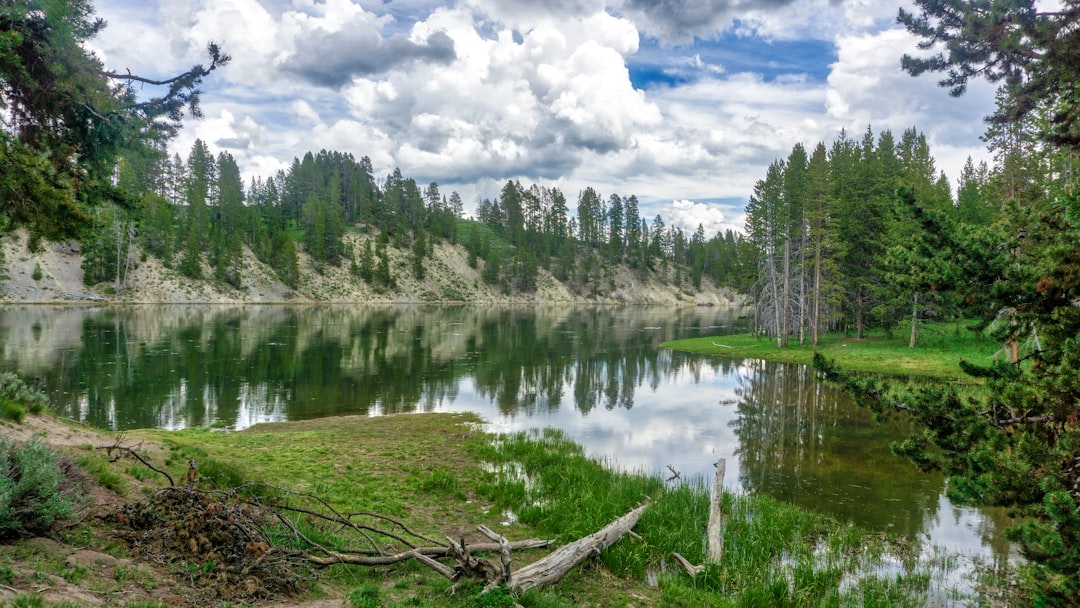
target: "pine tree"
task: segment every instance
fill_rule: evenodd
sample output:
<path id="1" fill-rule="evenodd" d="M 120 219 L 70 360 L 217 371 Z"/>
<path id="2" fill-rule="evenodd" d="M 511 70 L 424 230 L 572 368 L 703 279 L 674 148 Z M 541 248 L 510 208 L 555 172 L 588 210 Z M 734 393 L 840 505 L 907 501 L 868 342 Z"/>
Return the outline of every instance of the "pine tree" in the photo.
<path id="1" fill-rule="evenodd" d="M 426 236 L 423 230 L 418 230 L 412 249 L 412 268 L 414 277 L 418 280 L 423 280 L 425 275 L 424 259 L 427 254 L 427 243 Z"/>
<path id="2" fill-rule="evenodd" d="M 379 240 L 376 247 L 377 264 L 375 271 L 375 280 L 378 285 L 389 288 L 394 287 L 395 282 L 392 276 L 389 261 L 388 246 L 388 242 L 385 238 L 385 232 Z"/>
<path id="3" fill-rule="evenodd" d="M 501 278 L 501 255 L 496 251 L 491 251 L 485 258 L 484 266 L 481 273 L 481 277 L 484 282 L 490 285 L 497 284 Z"/>
<path id="4" fill-rule="evenodd" d="M 365 283 L 372 284 L 374 277 L 375 263 L 371 240 L 365 240 L 364 247 L 359 262 L 359 276 L 363 279 Z"/>

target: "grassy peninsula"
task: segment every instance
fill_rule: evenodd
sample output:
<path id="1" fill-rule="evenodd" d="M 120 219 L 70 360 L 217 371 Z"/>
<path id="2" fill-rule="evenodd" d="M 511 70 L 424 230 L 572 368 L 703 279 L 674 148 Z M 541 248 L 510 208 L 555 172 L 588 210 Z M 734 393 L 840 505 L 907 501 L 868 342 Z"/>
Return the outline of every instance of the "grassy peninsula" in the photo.
<path id="1" fill-rule="evenodd" d="M 955 380 L 964 377 L 958 365 L 961 359 L 980 365 L 989 365 L 994 355 L 1001 349 L 1001 345 L 982 333 L 974 330 L 967 323 L 930 323 L 921 327 L 915 348 L 909 348 L 909 334 L 897 331 L 889 335 L 881 329 L 869 330 L 862 340 L 844 332 L 820 335 L 818 351 L 847 370 L 894 375 L 913 375 Z M 732 335 L 694 338 L 667 342 L 663 346 L 674 350 L 697 354 L 807 364 L 811 364 L 814 351 L 808 338 L 801 346 L 794 336 L 786 348 L 778 348 L 775 338 L 745 334 Z"/>

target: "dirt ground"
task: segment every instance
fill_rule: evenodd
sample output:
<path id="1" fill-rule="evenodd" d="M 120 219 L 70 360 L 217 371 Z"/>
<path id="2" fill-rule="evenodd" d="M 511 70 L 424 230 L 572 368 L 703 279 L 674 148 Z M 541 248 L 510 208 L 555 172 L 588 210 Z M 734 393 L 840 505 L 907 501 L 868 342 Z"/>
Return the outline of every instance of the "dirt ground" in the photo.
<path id="1" fill-rule="evenodd" d="M 178 571 L 176 564 L 166 564 L 143 558 L 133 544 L 124 540 L 125 531 L 134 526 L 117 525 L 116 514 L 121 507 L 162 488 L 162 479 L 127 477 L 127 496 L 121 496 L 88 478 L 83 484 L 92 499 L 79 506 L 75 520 L 66 522 L 50 536 L 0 541 L 0 605 L 6 605 L 20 597 L 38 597 L 48 605 L 62 603 L 66 606 L 120 606 L 141 602 L 178 606 L 219 605 L 229 593 L 209 593 L 217 573 Z M 21 442 L 37 438 L 62 453 L 77 456 L 117 443 L 116 436 L 47 416 L 28 415 L 22 424 L 0 422 L 0 432 Z M 318 599 L 295 599 L 284 592 L 262 600 L 242 599 L 242 605 L 255 607 L 272 606 L 303 608 L 336 608 L 346 605 L 341 591 L 322 586 L 317 592 L 303 594 Z M 165 451 L 162 446 L 144 441 L 138 444 L 139 452 L 152 462 L 160 462 Z M 205 524 L 207 513 L 199 514 Z"/>

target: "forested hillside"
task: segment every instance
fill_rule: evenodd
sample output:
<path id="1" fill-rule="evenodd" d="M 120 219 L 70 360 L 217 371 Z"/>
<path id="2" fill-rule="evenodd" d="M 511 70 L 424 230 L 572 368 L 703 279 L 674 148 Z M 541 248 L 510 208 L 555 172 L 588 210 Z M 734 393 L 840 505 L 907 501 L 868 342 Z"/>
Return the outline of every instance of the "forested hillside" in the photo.
<path id="1" fill-rule="evenodd" d="M 396 170 L 379 183 L 368 159 L 337 152 L 309 153 L 275 175 L 243 183 L 237 163 L 227 152 L 213 156 L 203 142 L 197 140 L 186 159 L 152 148 L 126 154 L 119 160 L 115 187 L 126 199 L 96 206 L 80 239 L 84 283 L 122 294 L 148 257 L 194 284 L 208 284 L 225 295 L 266 280 L 253 271 L 252 256 L 290 290 L 288 298 L 320 299 L 328 290 L 311 288 L 318 280 L 337 281 L 339 291 L 374 294 L 360 299 L 403 299 L 423 301 L 473 301 L 490 291 L 519 301 L 543 300 L 540 281 L 552 277 L 561 285 L 551 295 L 558 301 L 612 301 L 653 302 L 670 300 L 643 293 L 651 285 L 667 285 L 670 294 L 684 292 L 687 303 L 701 290 L 737 286 L 745 273 L 740 262 L 742 237 L 730 231 L 707 240 L 701 225 L 688 239 L 680 228 L 666 226 L 662 217 L 641 218 L 636 196 L 602 195 L 587 187 L 571 204 L 559 189 L 508 181 L 496 199 L 480 201 L 475 220 L 464 218 L 463 202 L 457 192 L 443 193 L 436 182 L 422 187 Z M 472 272 L 450 269 L 455 245 Z M 473 274 L 484 284 L 481 290 L 473 289 Z M 430 274 L 451 275 L 432 282 Z M 42 246 L 31 238 L 30 248 Z"/>

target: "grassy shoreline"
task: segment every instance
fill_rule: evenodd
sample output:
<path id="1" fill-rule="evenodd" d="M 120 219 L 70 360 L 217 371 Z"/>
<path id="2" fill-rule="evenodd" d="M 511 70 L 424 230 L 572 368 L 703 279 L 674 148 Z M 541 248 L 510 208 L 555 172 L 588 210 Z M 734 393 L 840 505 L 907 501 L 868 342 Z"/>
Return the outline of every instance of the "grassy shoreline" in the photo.
<path id="1" fill-rule="evenodd" d="M 373 510 L 401 518 L 435 537 L 475 535 L 475 525 L 484 524 L 513 540 L 535 537 L 556 538 L 560 544 L 594 531 L 644 500 L 650 503 L 632 538 L 625 538 L 600 556 L 596 564 L 577 570 L 555 588 L 502 601 L 466 584 L 451 595 L 449 582 L 414 562 L 387 568 L 331 567 L 322 579 L 346 594 L 346 606 L 513 606 L 515 601 L 526 607 L 613 606 L 701 606 L 807 605 L 920 606 L 941 601 L 948 593 L 949 561 L 921 558 L 920 549 L 766 497 L 724 493 L 723 502 L 728 516 L 724 562 L 693 578 L 673 566 L 672 551 L 698 562 L 703 561 L 710 486 L 701 478 L 671 483 L 650 474 L 620 472 L 584 455 L 583 449 L 555 430 L 495 437 L 477 430 L 480 420 L 471 415 L 411 414 L 376 418 L 346 417 L 256 426 L 243 432 L 181 431 L 144 431 L 137 434 L 166 445 L 170 453 L 166 464 L 179 475 L 188 458 L 199 458 L 201 470 L 227 483 L 238 477 L 320 494 L 341 511 Z M 542 556 L 544 549 L 513 555 L 516 567 Z"/>
<path id="2" fill-rule="evenodd" d="M 991 339 L 968 328 L 964 322 L 927 324 L 921 327 L 918 341 L 915 348 L 908 348 L 909 334 L 897 331 L 890 337 L 880 330 L 870 330 L 862 340 L 842 333 L 833 333 L 820 336 L 818 349 L 826 358 L 833 359 L 842 367 L 853 371 L 868 372 L 890 375 L 915 375 L 951 380 L 966 378 L 958 366 L 961 359 L 979 365 L 989 365 L 994 355 L 1001 347 Z M 663 347 L 682 352 L 729 358 L 746 358 L 811 365 L 814 352 L 808 340 L 802 346 L 794 336 L 786 348 L 777 348 L 776 339 L 748 334 L 731 335 L 686 339 L 663 343 Z"/>

